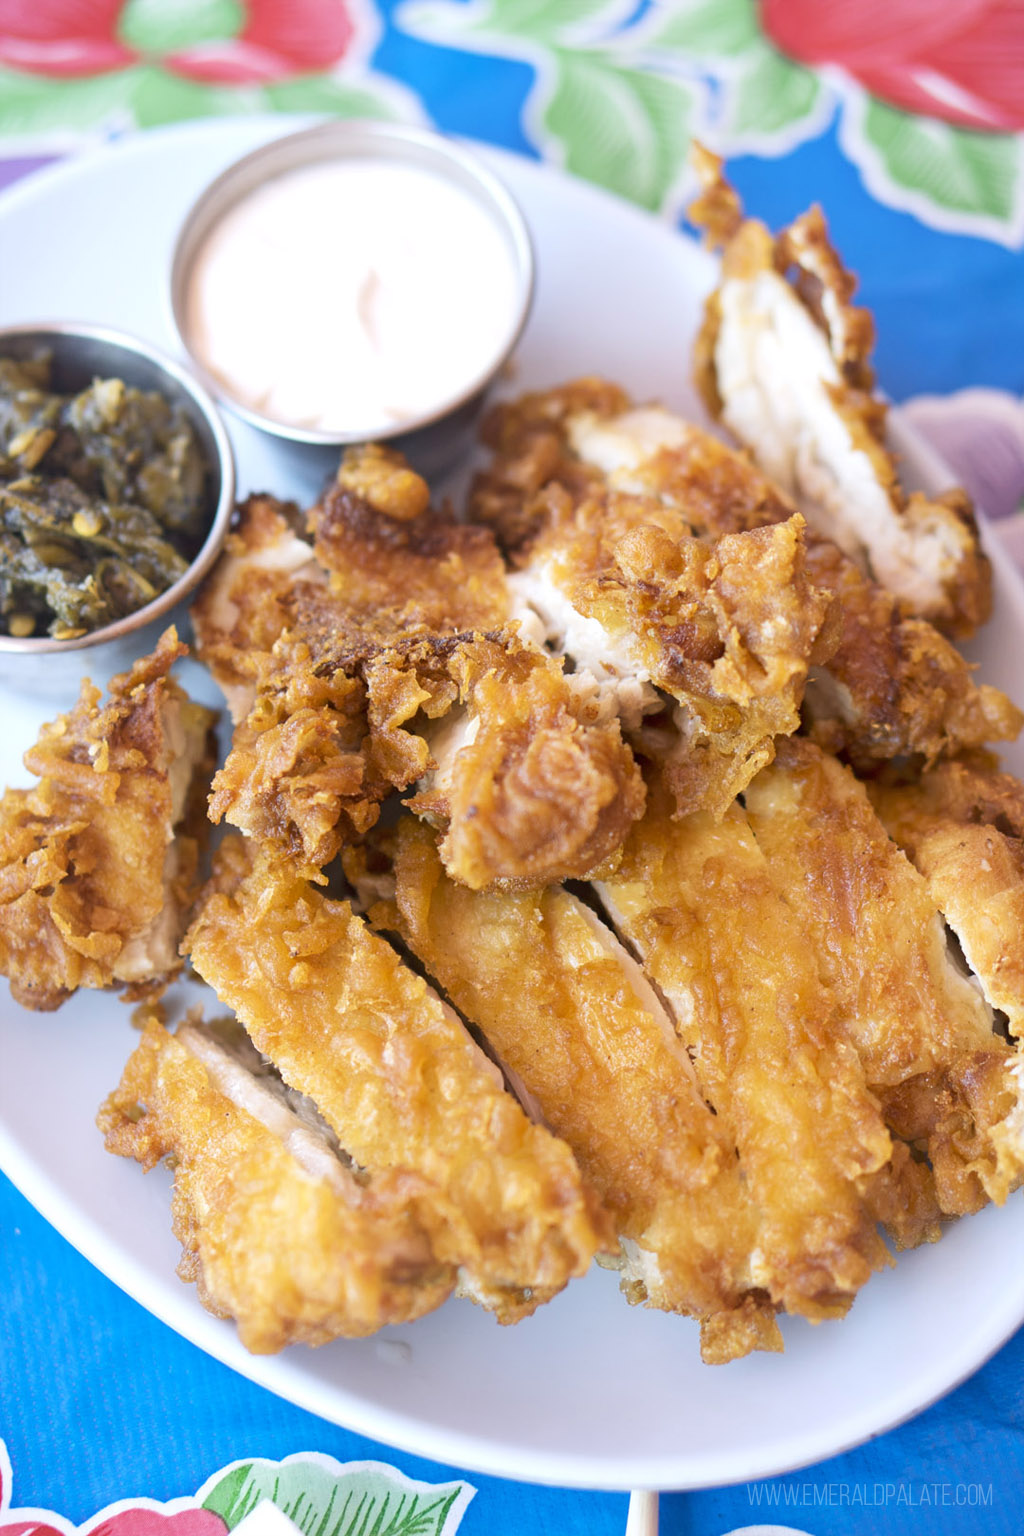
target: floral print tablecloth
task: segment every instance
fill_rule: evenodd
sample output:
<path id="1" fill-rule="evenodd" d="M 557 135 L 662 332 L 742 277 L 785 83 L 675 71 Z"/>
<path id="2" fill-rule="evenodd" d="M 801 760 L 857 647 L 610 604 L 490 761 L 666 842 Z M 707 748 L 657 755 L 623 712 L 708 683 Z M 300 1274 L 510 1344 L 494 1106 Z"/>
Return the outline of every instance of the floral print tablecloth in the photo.
<path id="1" fill-rule="evenodd" d="M 127 133 L 182 119 L 259 111 L 371 116 L 427 123 L 558 164 L 676 222 L 690 192 L 686 151 L 692 135 L 723 152 L 749 209 L 777 225 L 818 199 L 878 321 L 880 382 L 967 482 L 1019 564 L 1024 565 L 1024 5 L 1016 0 L 500 0 L 0 0 L 0 187 L 61 156 Z M 175 1337 L 96 1274 L 0 1179 L 0 1535 L 207 1536 L 259 1523 L 255 1536 L 308 1533 L 556 1533 L 593 1536 L 625 1530 L 627 1497 L 524 1487 L 420 1462 L 324 1424 L 243 1381 Z M 1024 1471 L 1024 1338 L 1017 1337 L 967 1385 L 902 1429 L 811 1471 L 763 1485 L 662 1498 L 662 1531 L 714 1536 L 741 1528 L 793 1527 L 819 1533 L 1015 1533 Z"/>

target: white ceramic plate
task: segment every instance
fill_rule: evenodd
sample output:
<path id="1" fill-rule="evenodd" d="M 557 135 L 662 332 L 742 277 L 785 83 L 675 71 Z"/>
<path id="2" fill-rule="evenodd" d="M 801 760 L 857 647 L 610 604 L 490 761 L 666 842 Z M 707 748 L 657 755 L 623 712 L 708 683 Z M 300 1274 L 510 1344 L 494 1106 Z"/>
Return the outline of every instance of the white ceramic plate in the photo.
<path id="1" fill-rule="evenodd" d="M 208 1316 L 174 1272 L 178 1252 L 168 1224 L 169 1175 L 160 1169 L 144 1179 L 135 1165 L 106 1155 L 92 1119 L 132 1046 L 127 1009 L 113 998 L 83 994 L 53 1016 L 25 1013 L 4 995 L 0 1000 L 0 1164 L 41 1211 L 88 1258 L 143 1305 L 197 1345 L 290 1401 L 386 1443 L 470 1470 L 535 1481 L 599 1488 L 695 1488 L 766 1476 L 819 1460 L 889 1427 L 933 1401 L 982 1363 L 1024 1319 L 1024 1200 L 955 1224 L 938 1246 L 903 1256 L 896 1269 L 873 1279 L 844 1322 L 817 1327 L 785 1319 L 786 1352 L 711 1370 L 700 1364 L 694 1324 L 624 1304 L 613 1275 L 596 1270 L 528 1321 L 506 1330 L 468 1303 L 451 1302 L 436 1314 L 378 1338 L 258 1359 L 244 1353 L 231 1326 Z M 192 125 L 150 133 L 33 177 L 0 199 L 0 323 L 57 318 L 110 322 L 174 349 L 163 287 L 174 233 L 191 199 L 228 162 L 287 125 L 266 119 Z M 587 371 L 605 372 L 638 394 L 697 411 L 689 380 L 689 352 L 702 294 L 713 277 L 709 257 L 668 227 L 583 184 L 525 161 L 488 151 L 486 156 L 520 199 L 536 239 L 540 281 L 534 315 L 520 350 L 515 387 L 547 385 Z M 1019 694 L 1024 638 L 1024 594 L 1003 561 L 998 570 L 997 615 L 976 652 L 987 678 Z M 242 492 L 259 487 L 304 497 L 316 490 L 274 444 L 234 425 Z M 24 782 L 19 756 L 49 711 L 33 700 L 1 697 L 0 783 Z M 912 474 L 932 487 L 943 471 L 905 434 L 900 443 Z M 213 688 L 190 662 L 187 684 L 212 699 Z M 1010 765 L 1024 772 L 1024 755 L 1007 753 Z"/>

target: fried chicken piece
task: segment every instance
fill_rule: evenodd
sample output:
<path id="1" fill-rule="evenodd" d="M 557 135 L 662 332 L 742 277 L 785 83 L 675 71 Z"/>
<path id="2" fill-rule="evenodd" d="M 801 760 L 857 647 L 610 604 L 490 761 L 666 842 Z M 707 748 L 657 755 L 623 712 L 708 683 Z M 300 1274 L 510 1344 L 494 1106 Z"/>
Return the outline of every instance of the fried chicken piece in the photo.
<path id="1" fill-rule="evenodd" d="M 24 756 L 25 767 L 40 780 L 33 790 L 8 789 L 0 802 L 0 973 L 10 977 L 13 998 L 31 1009 L 53 1010 L 79 987 L 126 987 L 129 998 L 160 990 L 181 967 L 177 949 L 193 896 L 204 822 L 198 800 L 204 794 L 215 762 L 214 713 L 192 702 L 168 674 L 173 663 L 187 652 L 172 627 L 163 634 L 154 652 L 111 681 L 107 703 L 87 679 L 75 708 L 43 727 L 38 741 Z"/>
<path id="2" fill-rule="evenodd" d="M 303 872 L 314 880 L 345 845 L 374 824 L 391 789 L 417 789 L 408 803 L 442 833 L 442 852 L 449 872 L 476 889 L 499 881 L 523 886 L 587 875 L 614 855 L 645 802 L 642 776 L 615 720 L 595 719 L 588 689 L 580 692 L 555 659 L 522 644 L 512 630 L 409 640 L 335 670 L 291 633 L 278 642 L 272 654 L 276 680 L 260 688 L 254 706 L 236 730 L 230 755 L 214 781 L 209 814 L 302 861 Z"/>
<path id="3" fill-rule="evenodd" d="M 812 585 L 805 572 L 803 520 L 795 514 L 786 525 L 731 532 L 710 547 L 695 536 L 685 508 L 668 498 L 611 486 L 598 465 L 585 468 L 585 457 L 568 451 L 572 424 L 600 409 L 623 407 L 622 393 L 585 380 L 549 395 L 531 396 L 493 429 L 501 448 L 490 474 L 478 478 L 471 500 L 472 514 L 492 522 L 518 570 L 508 581 L 524 631 L 570 657 L 578 674 L 593 677 L 598 698 L 635 732 L 644 716 L 665 709 L 665 694 L 676 703 L 669 761 L 680 814 L 707 808 L 719 815 L 771 754 L 773 736 L 796 729 L 809 663 L 823 659 L 834 646 L 838 631 L 828 623 L 832 599 Z M 534 463 L 538 439 L 547 447 Z"/>
<path id="4" fill-rule="evenodd" d="M 510 583 L 526 607 L 541 618 L 546 641 L 572 658 L 577 670 L 595 676 L 599 693 L 611 693 L 624 724 L 636 731 L 644 714 L 663 708 L 665 693 L 675 702 L 673 735 L 666 760 L 680 815 L 702 808 L 720 816 L 761 765 L 771 760 L 774 736 L 796 730 L 810 659 L 830 647 L 824 631 L 832 600 L 808 581 L 804 566 L 803 521 L 798 515 L 785 524 L 727 536 L 710 547 L 694 537 L 665 506 L 614 494 L 579 502 L 570 518 L 555 520 L 537 536 Z"/>
<path id="5" fill-rule="evenodd" d="M 444 669 L 439 680 L 456 684 L 458 702 L 423 739 L 430 752 L 430 770 L 407 805 L 443 830 L 439 852 L 450 875 L 475 891 L 499 882 L 507 888 L 535 888 L 560 879 L 586 877 L 616 855 L 631 824 L 642 814 L 646 795 L 639 769 L 615 719 L 593 718 L 589 689 L 580 693 L 555 659 L 521 644 L 513 637 L 471 637 L 441 653 Z M 434 658 L 424 657 L 421 678 Z"/>
<path id="6" fill-rule="evenodd" d="M 231 748 L 212 785 L 208 815 L 215 824 L 224 819 L 263 844 L 274 846 L 282 856 L 300 858 L 305 873 L 315 880 L 350 838 L 363 834 L 376 820 L 393 782 L 377 770 L 370 750 L 371 730 L 367 716 L 367 690 L 360 674 L 321 666 L 305 641 L 287 634 L 253 672 L 258 681 L 254 703 L 234 730 Z"/>
<path id="7" fill-rule="evenodd" d="M 293 517 L 264 498 L 246 504 L 230 549 L 206 587 L 197 624 L 206 658 L 240 712 L 231 752 L 215 782 L 210 812 L 302 863 L 313 879 L 347 842 L 373 824 L 389 791 L 420 785 L 415 803 L 445 835 L 444 855 L 450 871 L 477 887 L 498 880 L 531 883 L 588 874 L 613 854 L 644 804 L 641 775 L 614 721 L 594 720 L 592 704 L 562 672 L 561 662 L 524 645 L 504 623 L 510 610 L 505 568 L 492 536 L 430 509 L 427 487 L 397 453 L 372 447 L 347 453 L 335 484 L 310 514 L 316 550 L 295 535 Z M 431 754 L 436 722 L 450 713 L 437 762 Z"/>
<path id="8" fill-rule="evenodd" d="M 302 515 L 297 506 L 266 495 L 253 495 L 236 509 L 233 525 L 217 563 L 200 588 L 191 609 L 197 656 L 208 668 L 226 696 L 232 720 L 237 724 L 246 717 L 255 700 L 258 670 L 288 624 L 288 609 L 327 586 L 327 575 L 315 559 L 312 544 L 303 536 Z"/>
<path id="9" fill-rule="evenodd" d="M 968 965 L 981 984 L 990 1005 L 1006 1015 L 1011 1033 L 1019 1040 L 1024 1038 L 1024 784 L 979 758 L 939 764 L 911 783 L 869 785 L 868 793 L 884 825 L 924 878 L 931 898 L 955 934 Z"/>
<path id="10" fill-rule="evenodd" d="M 454 1287 L 454 1270 L 438 1261 L 416 1211 L 426 1186 L 400 1169 L 362 1178 L 310 1104 L 287 1090 L 238 1028 L 187 1021 L 172 1034 L 152 1015 L 117 1087 L 97 1116 L 109 1152 L 136 1159 L 147 1172 L 164 1156 L 174 1162 L 173 1228 L 184 1252 L 177 1272 L 183 1280 L 196 1282 L 201 1303 L 216 1316 L 236 1319 L 242 1344 L 253 1353 L 270 1354 L 296 1342 L 317 1346 L 338 1337 L 361 1337 L 388 1323 L 407 1322 L 439 1306 Z"/>
<path id="11" fill-rule="evenodd" d="M 752 529 L 782 524 L 794 515 L 794 507 L 747 458 L 661 406 L 632 407 L 626 398 L 594 379 L 545 395 L 529 395 L 491 417 L 488 433 L 497 450 L 493 462 L 478 480 L 470 503 L 473 514 L 490 520 L 511 550 L 527 544 L 552 515 L 552 507 L 609 492 L 658 499 L 702 537 L 715 540 Z M 860 771 L 870 771 L 889 758 L 917 753 L 927 761 L 987 742 L 1015 738 L 1024 722 L 1022 713 L 995 687 L 974 684 L 969 666 L 952 645 L 927 621 L 905 617 L 898 599 L 867 577 L 836 545 L 808 529 L 805 542 L 807 580 L 833 597 L 841 608 L 841 632 L 833 655 L 812 666 L 804 699 L 805 727 L 825 749 L 847 756 Z"/>
<path id="12" fill-rule="evenodd" d="M 202 901 L 185 943 L 196 969 L 244 1023 L 256 1047 L 272 1060 L 287 1084 L 311 1098 L 348 1153 L 372 1176 L 386 1169 L 405 1169 L 430 1184 L 430 1198 L 418 1207 L 438 1259 L 458 1268 L 460 1289 L 510 1323 L 529 1313 L 587 1268 L 592 1256 L 610 1242 L 610 1224 L 565 1144 L 529 1120 L 450 1007 L 341 901 L 330 900 L 283 865 L 262 860 L 238 838 L 230 838 L 219 851 L 214 882 Z"/>
<path id="13" fill-rule="evenodd" d="M 505 566 L 490 530 L 457 521 L 450 512 L 431 508 L 426 483 L 410 469 L 400 454 L 375 444 L 346 451 L 336 479 L 308 516 L 318 560 L 330 574 L 331 591 L 343 602 L 362 634 L 388 646 L 409 636 L 428 632 L 437 635 L 498 628 L 509 617 Z"/>
<path id="14" fill-rule="evenodd" d="M 991 1010 L 949 951 L 940 915 L 923 879 L 889 838 L 853 773 L 804 740 L 781 743 L 776 762 L 753 782 L 746 793 L 747 813 L 778 889 L 807 934 L 825 980 L 839 1000 L 845 1026 L 859 1054 L 868 1083 L 879 1098 L 892 1132 L 928 1153 L 942 1212 L 957 1215 L 976 1209 L 989 1197 L 1000 1202 L 1024 1174 L 1024 1139 L 1015 1148 L 1005 1123 L 1010 1114 L 1021 1118 L 1010 1047 L 994 1033 Z"/>
<path id="15" fill-rule="evenodd" d="M 612 933 L 578 898 L 558 886 L 530 894 L 472 893 L 446 877 L 429 829 L 407 817 L 397 827 L 394 875 L 396 904 L 381 903 L 370 912 L 373 922 L 397 930 L 463 1015 L 479 1028 L 519 1094 L 568 1145 L 613 1216 L 622 1248 L 622 1288 L 628 1299 L 700 1319 L 704 1360 L 717 1364 L 757 1348 L 781 1349 L 781 1339 L 768 1298 L 752 1290 L 748 1276 L 759 1220 L 740 1177 L 735 1148 L 700 1095 L 689 1059 L 653 989 Z"/>
<path id="16" fill-rule="evenodd" d="M 833 541 L 867 573 L 895 595 L 910 614 L 929 620 L 951 636 L 969 636 L 990 616 L 991 566 L 981 549 L 972 504 L 961 488 L 934 498 L 903 491 L 894 458 L 885 445 L 885 405 L 874 390 L 874 376 L 868 360 L 873 341 L 872 317 L 849 303 L 855 285 L 829 241 L 822 211 L 815 206 L 775 237 L 757 220 L 743 220 L 725 238 L 721 282 L 707 301 L 703 328 L 696 347 L 697 382 L 708 408 L 751 450 L 769 477 L 794 500 L 811 525 Z M 706 192 L 694 216 L 711 215 L 710 233 L 719 240 L 735 219 L 720 217 L 728 193 L 719 161 L 705 152 L 698 160 Z"/>
<path id="17" fill-rule="evenodd" d="M 778 895 L 742 809 L 737 804 L 718 822 L 703 812 L 675 821 L 665 786 L 653 784 L 646 816 L 630 835 L 619 871 L 594 886 L 604 907 L 674 1015 L 677 1032 L 693 1061 L 701 1093 L 715 1111 L 722 1132 L 738 1149 L 741 1175 L 762 1216 L 758 1244 L 751 1260 L 750 1281 L 784 1309 L 816 1320 L 843 1314 L 871 1273 L 889 1261 L 876 1227 L 875 1181 L 890 1163 L 891 1143 L 854 1051 L 845 1037 L 833 998 L 820 980 L 808 939 Z"/>

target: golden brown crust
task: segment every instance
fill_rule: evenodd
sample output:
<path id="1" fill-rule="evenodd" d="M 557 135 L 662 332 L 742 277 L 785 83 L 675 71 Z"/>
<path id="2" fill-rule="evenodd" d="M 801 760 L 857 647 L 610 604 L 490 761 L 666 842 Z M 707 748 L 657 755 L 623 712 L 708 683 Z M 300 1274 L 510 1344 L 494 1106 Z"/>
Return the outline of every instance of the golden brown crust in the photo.
<path id="1" fill-rule="evenodd" d="M 393 925 L 467 1018 L 479 1027 L 502 1064 L 527 1091 L 551 1129 L 566 1140 L 615 1219 L 617 1234 L 629 1243 L 622 1284 L 630 1299 L 699 1318 L 707 1351 L 714 1361 L 736 1358 L 754 1348 L 781 1348 L 774 1312 L 764 1295 L 753 1295 L 747 1278 L 759 1217 L 741 1181 L 734 1147 L 700 1095 L 689 1060 L 652 995 L 645 997 L 634 966 L 610 934 L 576 898 L 558 887 L 531 894 L 473 893 L 447 879 L 427 828 L 405 817 L 398 826 L 395 863 L 396 907 L 374 911 L 374 919 Z"/>
<path id="2" fill-rule="evenodd" d="M 701 190 L 687 209 L 688 217 L 702 232 L 706 243 L 713 248 L 721 248 L 735 235 L 743 220 L 743 210 L 737 193 L 725 177 L 723 159 L 697 140 L 691 140 L 689 163 L 697 175 Z"/>
<path id="3" fill-rule="evenodd" d="M 804 540 L 808 581 L 834 598 L 843 619 L 836 631 L 826 625 L 824 638 L 838 641 L 833 654 L 812 656 L 815 667 L 805 695 L 805 726 L 824 749 L 847 756 L 861 771 L 910 753 L 928 761 L 988 742 L 1015 738 L 1024 723 L 1024 716 L 1000 691 L 973 680 L 971 669 L 951 643 L 925 620 L 908 617 L 898 599 L 870 578 L 831 541 L 808 529 Z M 496 437 L 498 452 L 477 482 L 473 510 L 503 518 L 502 530 L 528 549 L 544 526 L 565 526 L 582 506 L 628 492 L 623 500 L 660 501 L 664 526 L 686 527 L 707 540 L 783 523 L 794 515 L 794 505 L 744 456 L 691 424 L 676 421 L 671 444 L 649 446 L 641 457 L 608 474 L 580 462 L 570 444 L 570 432 L 581 419 L 614 428 L 631 403 L 618 392 L 603 396 L 595 381 L 587 381 L 578 412 L 570 385 L 558 393 L 558 405 L 546 413 L 543 396 L 528 396 L 522 404 L 523 421 L 545 420 L 547 436 L 556 445 L 546 459 L 551 479 L 532 485 L 517 525 L 512 489 L 524 478 L 514 460 L 528 432 L 516 430 L 518 406 L 506 407 L 509 427 Z"/>
<path id="4" fill-rule="evenodd" d="M 1024 784 L 984 763 L 964 760 L 944 763 L 923 774 L 918 781 L 898 786 L 870 786 L 874 806 L 889 832 L 924 877 L 931 896 L 958 937 L 968 963 L 983 986 L 991 1005 L 1006 1014 L 1011 1031 L 1019 1039 L 1024 1037 Z"/>
<path id="5" fill-rule="evenodd" d="M 863 788 L 848 770 L 804 740 L 781 743 L 776 762 L 753 782 L 746 796 L 748 815 L 778 889 L 807 932 L 824 978 L 837 997 L 868 1082 L 879 1097 L 893 1133 L 926 1151 L 934 1171 L 939 1202 L 945 1214 L 964 1214 L 990 1198 L 1001 1201 L 1021 1175 L 1000 1151 L 1005 1136 L 999 1128 L 1014 1106 L 1013 1086 L 1007 1072 L 1012 1056 L 1006 1042 L 993 1033 L 992 1016 L 974 986 L 951 962 L 939 913 L 925 883 L 885 833 Z"/>
<path id="6" fill-rule="evenodd" d="M 377 773 L 367 751 L 370 729 L 366 716 L 366 689 L 361 678 L 339 670 L 319 669 L 308 646 L 301 641 L 279 641 L 271 654 L 272 672 L 260 683 L 253 706 L 235 729 L 229 754 L 213 781 L 208 812 L 213 823 L 225 820 L 282 855 L 299 858 L 308 874 L 315 879 L 352 836 L 362 834 L 377 820 L 380 805 L 391 790 L 391 782 Z"/>
<path id="7" fill-rule="evenodd" d="M 774 237 L 757 220 L 743 220 L 716 158 L 703 153 L 697 161 L 706 189 L 690 213 L 723 248 L 721 283 L 708 299 L 694 357 L 697 385 L 709 410 L 747 443 L 815 526 L 835 537 L 862 567 L 894 592 L 910 614 L 930 620 L 947 634 L 966 638 L 988 619 L 991 611 L 991 567 L 981 548 L 973 507 L 962 489 L 931 498 L 904 490 L 885 439 L 886 407 L 876 393 L 870 358 L 875 333 L 870 313 L 850 303 L 857 283 L 832 246 L 821 209 L 813 207 Z M 824 342 L 821 376 L 810 377 L 811 362 L 800 363 L 795 337 L 808 320 Z M 803 390 L 792 388 L 778 366 L 769 378 L 765 337 L 777 333 L 776 352 L 807 372 Z M 842 451 L 822 437 L 821 422 L 829 416 L 846 443 Z"/>
<path id="8" fill-rule="evenodd" d="M 491 527 L 506 554 L 520 551 L 551 515 L 545 501 L 533 502 L 550 485 L 563 486 L 577 501 L 601 483 L 599 476 L 570 451 L 566 431 L 567 420 L 583 411 L 609 417 L 627 408 L 630 399 L 620 387 L 597 376 L 578 378 L 561 387 L 529 394 L 494 407 L 483 422 L 481 441 L 492 451 L 487 468 L 473 479 L 467 507 L 472 521 Z"/>
<path id="9" fill-rule="evenodd" d="M 97 1117 L 108 1151 L 137 1160 L 146 1171 L 166 1156 L 174 1162 L 173 1227 L 183 1251 L 179 1275 L 196 1283 L 202 1304 L 217 1316 L 235 1318 L 243 1345 L 254 1353 L 272 1353 L 294 1342 L 317 1346 L 337 1337 L 362 1337 L 386 1324 L 407 1322 L 439 1306 L 454 1286 L 454 1271 L 438 1261 L 416 1212 L 423 1184 L 399 1169 L 361 1183 L 341 1161 L 324 1156 L 325 1169 L 311 1171 L 265 1123 L 219 1088 L 188 1042 L 195 1023 L 174 1036 L 151 1016 L 115 1090 L 106 1100 Z"/>
<path id="10" fill-rule="evenodd" d="M 446 773 L 406 803 L 443 829 L 440 852 L 449 874 L 476 891 L 496 883 L 515 888 L 535 888 L 559 879 L 587 877 L 616 853 L 631 824 L 642 814 L 646 796 L 640 771 L 616 721 L 591 721 L 576 700 L 559 663 L 546 654 L 522 647 L 514 638 L 475 637 L 450 652 L 446 669 L 466 706 L 473 737 L 457 750 Z"/>
<path id="11" fill-rule="evenodd" d="M 810 659 L 827 655 L 837 638 L 830 595 L 815 589 L 805 571 L 803 519 L 790 513 L 780 525 L 729 532 L 711 548 L 694 535 L 688 509 L 678 498 L 646 491 L 640 475 L 640 493 L 615 490 L 594 469 L 583 473 L 567 446 L 567 422 L 580 419 L 581 401 L 591 417 L 622 399 L 583 380 L 583 388 L 557 392 L 557 404 L 546 414 L 537 395 L 522 402 L 522 421 L 538 417 L 558 423 L 563 442 L 555 480 L 536 490 L 521 521 L 500 494 L 492 502 L 486 487 L 509 481 L 502 455 L 478 481 L 474 510 L 496 518 L 509 511 L 501 533 L 506 546 L 515 543 L 516 591 L 545 626 L 551 646 L 569 651 L 577 671 L 593 669 L 603 694 L 633 700 L 633 710 L 654 708 L 637 690 L 657 688 L 679 704 L 669 748 L 673 786 L 681 815 L 702 807 L 720 814 L 771 754 L 773 737 L 796 729 Z M 523 433 L 510 428 L 506 436 L 514 455 Z"/>
<path id="12" fill-rule="evenodd" d="M 128 986 L 130 997 L 160 989 L 181 966 L 175 950 L 195 891 L 201 832 L 194 820 L 183 830 L 188 801 L 176 806 L 171 770 L 178 755 L 184 755 L 186 779 L 213 769 L 212 713 L 193 704 L 167 673 L 186 649 L 169 628 L 151 654 L 111 681 L 107 700 L 86 680 L 75 708 L 44 727 L 23 761 L 40 782 L 33 790 L 8 789 L 0 802 L 0 971 L 11 978 L 13 996 L 28 1008 L 53 1009 L 78 987 Z"/>
<path id="13" fill-rule="evenodd" d="M 308 516 L 318 559 L 330 574 L 332 591 L 343 602 L 362 632 L 389 644 L 426 631 L 438 634 L 498 627 L 508 615 L 504 565 L 490 531 L 458 522 L 447 512 L 430 508 L 425 485 L 397 456 L 373 448 L 347 451 L 337 478 Z"/>
<path id="14" fill-rule="evenodd" d="M 372 1175 L 386 1168 L 408 1168 L 431 1186 L 431 1198 L 420 1208 L 439 1258 L 459 1267 L 461 1289 L 511 1323 L 563 1288 L 610 1241 L 608 1222 L 565 1145 L 526 1117 L 455 1015 L 344 902 L 331 901 L 281 865 L 272 867 L 231 838 L 226 854 L 219 854 L 217 880 L 202 902 L 185 943 L 196 968 L 245 1024 L 255 1045 L 273 1061 L 288 1084 L 311 1097 L 348 1152 Z"/>
<path id="15" fill-rule="evenodd" d="M 197 657 L 207 666 L 227 696 L 234 721 L 241 719 L 251 704 L 256 686 L 255 675 L 288 623 L 287 603 L 300 601 L 303 587 L 324 587 L 327 577 L 314 565 L 312 546 L 305 544 L 299 507 L 265 495 L 252 495 L 235 510 L 231 529 L 220 557 L 196 595 L 191 610 Z"/>
<path id="16" fill-rule="evenodd" d="M 807 731 L 825 750 L 846 756 L 860 772 L 869 772 L 891 758 L 915 755 L 926 762 L 989 742 L 1015 739 L 1024 724 L 1024 714 L 999 689 L 975 681 L 968 663 L 950 642 L 925 620 L 906 617 L 892 594 L 866 578 L 836 546 L 820 539 L 809 544 L 808 564 L 813 580 L 837 597 L 843 619 L 840 643 L 826 667 L 827 678 L 809 684 L 804 711 Z"/>
<path id="17" fill-rule="evenodd" d="M 703 813 L 674 822 L 665 791 L 655 787 L 648 813 L 627 842 L 621 867 L 597 887 L 604 905 L 673 1010 L 680 1036 L 691 1054 L 702 1093 L 737 1146 L 742 1174 L 761 1214 L 760 1240 L 750 1274 L 778 1306 L 814 1318 L 841 1315 L 873 1271 L 887 1262 L 869 1199 L 873 1178 L 890 1161 L 891 1143 L 830 995 L 820 980 L 809 942 L 776 892 L 748 823 L 738 805 L 718 823 Z"/>

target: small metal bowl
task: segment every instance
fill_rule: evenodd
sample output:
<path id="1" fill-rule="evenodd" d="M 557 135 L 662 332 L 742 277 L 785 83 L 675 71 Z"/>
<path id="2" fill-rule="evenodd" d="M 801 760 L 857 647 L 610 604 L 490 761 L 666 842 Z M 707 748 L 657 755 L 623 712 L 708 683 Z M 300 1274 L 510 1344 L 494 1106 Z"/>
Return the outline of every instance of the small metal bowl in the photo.
<path id="1" fill-rule="evenodd" d="M 208 530 L 201 548 L 185 573 L 156 599 L 121 619 L 69 641 L 43 637 L 18 638 L 0 633 L 0 683 L 25 692 L 74 695 L 83 674 L 104 680 L 150 650 L 163 629 L 173 622 L 181 628 L 186 616 L 185 600 L 211 568 L 228 532 L 235 496 L 234 458 L 228 435 L 213 401 L 184 369 L 145 342 L 110 329 L 65 323 L 0 326 L 0 357 L 26 361 L 46 350 L 52 357 L 52 389 L 70 395 L 88 387 L 94 379 L 115 377 L 140 390 L 160 392 L 171 404 L 182 406 L 196 432 L 207 467 Z"/>
<path id="2" fill-rule="evenodd" d="M 444 136 L 415 128 L 372 121 L 328 121 L 271 141 L 234 163 L 208 186 L 193 206 L 179 232 L 169 274 L 172 317 L 188 361 L 212 395 L 241 419 L 289 444 L 305 445 L 325 460 L 325 452 L 368 440 L 384 442 L 406 454 L 418 471 L 429 476 L 445 471 L 468 445 L 487 394 L 511 356 L 529 316 L 534 292 L 534 256 L 529 232 L 520 209 L 507 189 L 475 156 Z M 314 429 L 292 425 L 262 414 L 239 401 L 193 350 L 188 328 L 187 297 L 195 261 L 214 226 L 243 198 L 272 179 L 311 165 L 345 159 L 380 160 L 430 170 L 470 194 L 492 217 L 510 253 L 516 285 L 516 304 L 499 347 L 484 369 L 468 379 L 457 395 L 441 400 L 427 412 L 407 422 L 375 432 Z"/>

